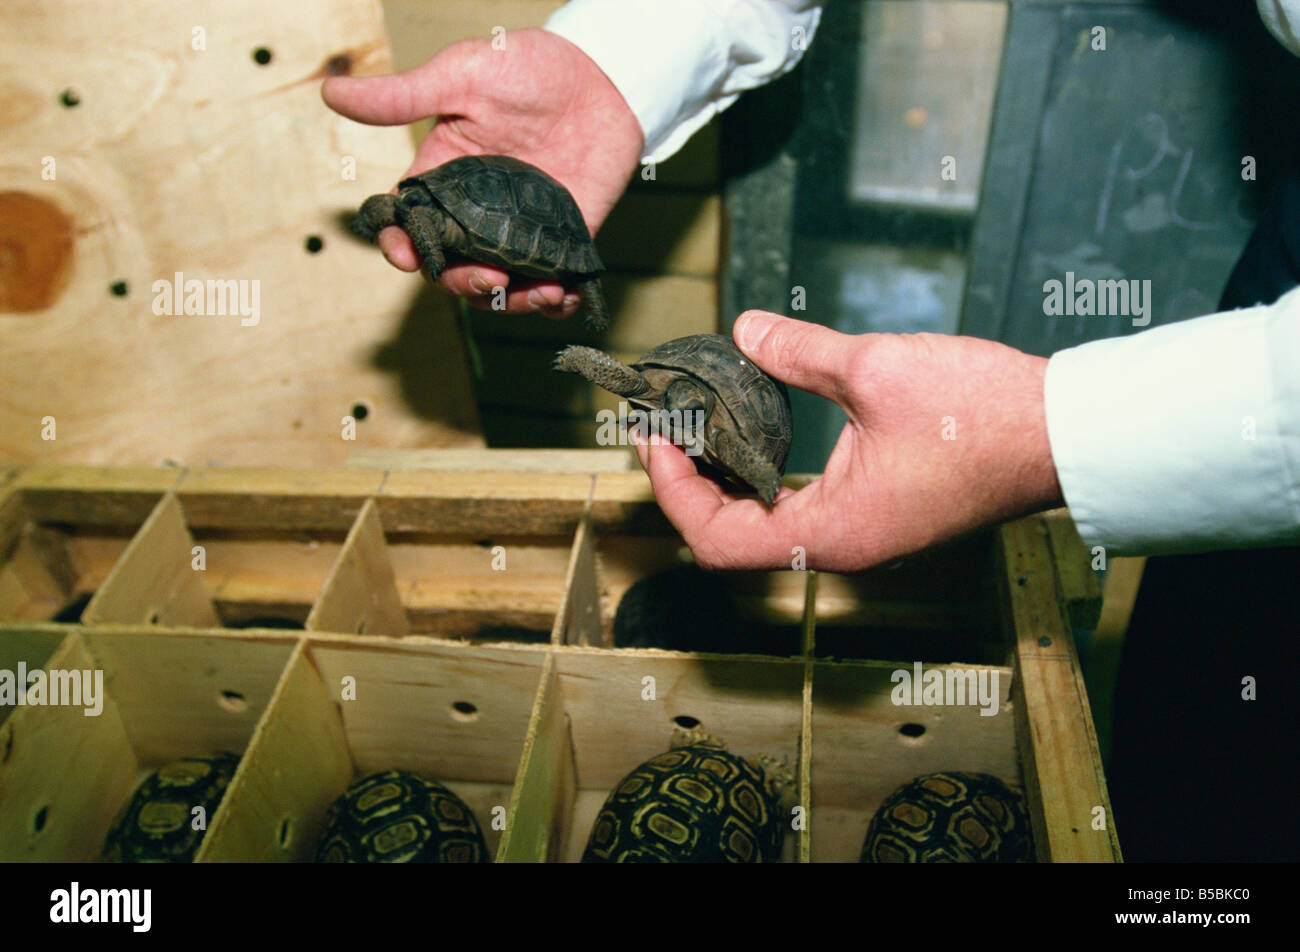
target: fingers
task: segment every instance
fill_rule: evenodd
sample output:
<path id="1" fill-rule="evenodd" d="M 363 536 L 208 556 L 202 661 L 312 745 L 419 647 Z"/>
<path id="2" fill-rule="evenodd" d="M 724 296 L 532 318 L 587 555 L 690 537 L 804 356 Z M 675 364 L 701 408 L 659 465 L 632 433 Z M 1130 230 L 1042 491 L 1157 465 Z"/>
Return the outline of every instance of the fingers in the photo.
<path id="1" fill-rule="evenodd" d="M 322 97 L 330 108 L 350 119 L 373 125 L 399 125 L 455 111 L 474 71 L 469 60 L 481 53 L 476 47 L 481 41 L 467 41 L 447 48 L 419 67 L 386 76 L 360 77 L 328 77 L 321 86 Z"/>
<path id="2" fill-rule="evenodd" d="M 693 461 L 678 447 L 652 436 L 649 447 L 639 443 L 637 450 L 661 509 L 692 550 L 699 565 L 707 569 L 771 568 L 788 566 L 790 562 L 789 540 L 796 506 L 794 490 L 782 489 L 776 508 L 769 509 L 756 499 L 732 499 L 716 482 L 699 474 Z"/>
<path id="3" fill-rule="evenodd" d="M 820 325 L 801 321 L 764 311 L 747 311 L 738 318 L 733 331 L 736 345 L 762 369 L 774 377 L 798 388 L 842 403 L 852 355 L 856 348 L 855 338 Z"/>

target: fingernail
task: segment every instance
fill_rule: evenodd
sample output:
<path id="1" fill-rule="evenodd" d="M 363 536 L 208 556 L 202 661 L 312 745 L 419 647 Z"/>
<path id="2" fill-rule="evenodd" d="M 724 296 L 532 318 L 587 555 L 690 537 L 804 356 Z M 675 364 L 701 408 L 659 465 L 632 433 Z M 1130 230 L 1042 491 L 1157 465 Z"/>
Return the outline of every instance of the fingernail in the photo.
<path id="1" fill-rule="evenodd" d="M 529 306 L 535 309 L 540 309 L 547 306 L 547 303 L 538 291 L 534 290 L 528 292 L 527 299 Z"/>
<path id="2" fill-rule="evenodd" d="M 777 316 L 761 313 L 748 313 L 741 316 L 737 322 L 737 331 L 735 335 L 738 345 L 742 351 L 751 354 L 755 351 L 770 328 L 778 320 Z"/>
<path id="3" fill-rule="evenodd" d="M 565 294 L 561 303 L 561 307 L 565 309 L 570 309 L 577 306 L 580 300 L 580 296 L 576 294 Z"/>
<path id="4" fill-rule="evenodd" d="M 492 288 L 484 278 L 481 273 L 476 271 L 471 276 L 469 280 L 469 285 L 477 294 L 488 294 Z"/>

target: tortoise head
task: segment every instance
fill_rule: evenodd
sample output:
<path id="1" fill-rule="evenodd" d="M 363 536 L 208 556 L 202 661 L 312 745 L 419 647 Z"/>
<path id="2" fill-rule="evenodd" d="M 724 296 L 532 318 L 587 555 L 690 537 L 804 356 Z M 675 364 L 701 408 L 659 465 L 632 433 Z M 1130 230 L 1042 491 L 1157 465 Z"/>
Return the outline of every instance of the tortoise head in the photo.
<path id="1" fill-rule="evenodd" d="M 704 746 L 722 750 L 726 750 L 726 745 L 723 740 L 698 728 L 686 729 L 678 727 L 674 729 L 670 741 L 670 749 L 676 749 L 695 746 Z"/>

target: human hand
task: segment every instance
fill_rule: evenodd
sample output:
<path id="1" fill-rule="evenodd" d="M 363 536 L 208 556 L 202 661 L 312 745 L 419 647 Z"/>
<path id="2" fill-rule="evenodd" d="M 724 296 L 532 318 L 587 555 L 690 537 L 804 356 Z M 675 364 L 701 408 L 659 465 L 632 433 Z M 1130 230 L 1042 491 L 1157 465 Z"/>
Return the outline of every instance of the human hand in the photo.
<path id="1" fill-rule="evenodd" d="M 570 190 L 593 236 L 621 195 L 640 158 L 644 142 L 640 124 L 617 89 L 593 61 L 570 41 L 540 29 L 509 31 L 504 49 L 493 49 L 491 40 L 467 40 L 448 46 L 423 65 L 405 72 L 381 77 L 330 77 L 321 86 L 326 105 L 350 119 L 375 125 L 396 125 L 436 116 L 437 124 L 420 144 L 406 178 L 467 154 L 506 154 L 540 167 Z M 436 283 L 451 294 L 466 297 L 471 305 L 488 309 L 493 286 L 508 287 L 505 311 L 517 314 L 539 310 L 551 317 L 566 317 L 578 309 L 579 297 L 555 281 L 526 280 L 486 263 L 460 262 L 449 265 Z M 381 230 L 379 244 L 389 262 L 405 271 L 419 271 L 420 262 L 409 237 L 398 227 Z"/>
<path id="2" fill-rule="evenodd" d="M 1043 394 L 1047 360 L 983 339 L 943 335 L 850 334 L 760 311 L 749 311 L 739 317 L 733 335 L 742 352 L 773 377 L 836 402 L 849 417 L 821 477 L 799 491 L 783 488 L 771 510 L 755 499 L 735 497 L 701 474 L 681 449 L 655 437 L 637 449 L 663 511 L 706 569 L 790 568 L 795 546 L 803 546 L 807 567 L 845 573 L 889 561 L 973 529 L 1064 503 L 1048 443 Z"/>

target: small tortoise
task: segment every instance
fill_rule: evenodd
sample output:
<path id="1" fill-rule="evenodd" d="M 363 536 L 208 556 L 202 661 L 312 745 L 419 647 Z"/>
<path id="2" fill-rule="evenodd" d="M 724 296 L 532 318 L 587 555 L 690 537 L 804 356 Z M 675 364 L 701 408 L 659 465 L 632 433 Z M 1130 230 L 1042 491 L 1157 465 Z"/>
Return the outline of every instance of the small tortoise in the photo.
<path id="1" fill-rule="evenodd" d="M 1032 862 L 1034 851 L 1029 819 L 1023 795 L 992 775 L 962 772 L 943 772 L 919 776 L 889 796 L 873 817 L 862 849 L 861 862 L 943 863 L 948 862 Z"/>
<path id="2" fill-rule="evenodd" d="M 355 783 L 332 804 L 326 818 L 325 831 L 317 848 L 316 861 L 332 863 L 469 863 L 490 861 L 479 825 L 470 808 L 459 797 L 443 785 L 402 770 L 391 770 L 369 776 Z"/>
<path id="3" fill-rule="evenodd" d="M 596 349 L 574 345 L 558 353 L 554 369 L 577 373 L 605 389 L 626 398 L 633 407 L 656 418 L 662 431 L 679 445 L 701 444 L 703 462 L 754 489 L 769 507 L 778 494 L 792 435 L 792 418 L 787 388 L 748 361 L 728 336 L 701 333 L 676 339 L 657 346 L 629 367 Z"/>
<path id="4" fill-rule="evenodd" d="M 105 858 L 111 862 L 192 862 L 241 759 L 231 752 L 214 755 L 181 758 L 158 768 L 145 779 L 122 811 L 106 839 Z M 200 807 L 203 811 L 201 825 L 194 822 L 201 816 L 194 811 Z"/>
<path id="5" fill-rule="evenodd" d="M 760 755 L 758 765 L 726 751 L 723 742 L 698 730 L 686 731 L 674 730 L 670 750 L 645 762 L 624 777 L 611 793 L 599 813 L 581 861 L 586 862 L 779 862 L 784 831 L 795 801 L 793 775 L 783 763 Z"/>
<path id="6" fill-rule="evenodd" d="M 354 232 L 371 241 L 384 226 L 399 225 L 411 239 L 430 278 L 436 279 L 446 267 L 447 253 L 498 266 L 527 277 L 550 279 L 580 289 L 588 309 L 587 325 L 597 330 L 608 326 L 607 311 L 598 274 L 604 269 L 578 206 L 566 188 L 542 170 L 517 159 L 497 154 L 461 157 L 399 182 L 397 195 L 383 194 L 366 198 L 352 224 Z"/>

